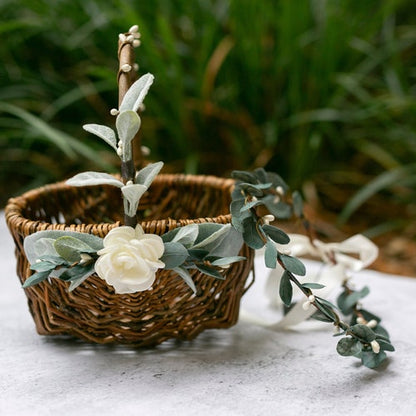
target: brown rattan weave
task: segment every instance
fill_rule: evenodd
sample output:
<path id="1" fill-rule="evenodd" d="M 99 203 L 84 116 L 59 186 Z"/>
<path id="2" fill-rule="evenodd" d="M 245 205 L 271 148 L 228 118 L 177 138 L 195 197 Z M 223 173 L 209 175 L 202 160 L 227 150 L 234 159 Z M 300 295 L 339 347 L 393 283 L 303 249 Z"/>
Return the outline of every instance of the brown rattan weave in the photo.
<path id="1" fill-rule="evenodd" d="M 253 253 L 245 244 L 240 252 L 249 260 L 236 263 L 224 271 L 225 280 L 220 280 L 195 272 L 191 273 L 199 292 L 195 295 L 181 278 L 168 270 L 158 270 L 156 281 L 151 290 L 127 295 L 115 294 L 113 289 L 97 276 L 93 275 L 72 292 L 68 292 L 68 284 L 55 278 L 26 289 L 29 306 L 39 334 L 68 334 L 91 342 L 133 344 L 139 346 L 156 345 L 170 338 L 191 339 L 207 328 L 228 328 L 237 322 L 240 299 L 247 287 L 247 279 L 253 263 Z M 77 188 L 58 183 L 33 190 L 10 200 L 6 208 L 6 219 L 16 245 L 17 271 L 22 283 L 32 274 L 23 249 L 23 241 L 26 236 L 41 230 L 68 230 L 94 234 L 103 238 L 112 228 L 119 226 L 123 215 L 119 188 L 105 186 Z M 212 222 L 225 224 L 230 222 L 229 205 L 233 181 L 210 176 L 166 175 L 157 176 L 148 192 L 141 200 L 138 215 L 140 222 L 146 233 L 162 234 L 174 228 L 191 223 Z"/>

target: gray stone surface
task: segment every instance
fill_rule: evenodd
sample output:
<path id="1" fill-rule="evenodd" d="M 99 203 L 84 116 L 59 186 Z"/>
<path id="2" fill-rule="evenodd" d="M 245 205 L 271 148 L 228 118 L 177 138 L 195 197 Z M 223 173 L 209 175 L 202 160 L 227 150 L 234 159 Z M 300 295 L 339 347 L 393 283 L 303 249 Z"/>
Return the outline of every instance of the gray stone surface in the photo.
<path id="1" fill-rule="evenodd" d="M 103 347 L 57 338 L 42 337 L 36 334 L 23 291 L 16 277 L 12 243 L 2 217 L 0 221 L 0 258 L 2 286 L 0 293 L 0 414 L 5 415 L 140 415 L 291 415 L 416 415 L 416 340 L 414 319 L 416 315 L 416 279 L 396 277 L 373 272 L 363 272 L 357 278 L 357 285 L 369 284 L 372 290 L 365 305 L 372 311 L 381 315 L 397 349 L 380 372 L 361 367 L 355 359 L 339 357 L 335 351 L 336 338 L 331 338 L 331 328 L 306 333 L 288 332 L 275 332 L 243 322 L 228 330 L 208 330 L 192 342 L 168 342 L 154 349 L 138 350 L 120 347 Z M 259 308 L 264 300 L 258 299 Z"/>

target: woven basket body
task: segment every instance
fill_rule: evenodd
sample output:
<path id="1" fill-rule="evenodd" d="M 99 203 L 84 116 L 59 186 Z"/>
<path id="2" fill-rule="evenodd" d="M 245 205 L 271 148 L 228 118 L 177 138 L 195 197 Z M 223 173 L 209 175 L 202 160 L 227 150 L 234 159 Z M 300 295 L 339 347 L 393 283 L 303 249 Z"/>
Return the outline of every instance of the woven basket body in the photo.
<path id="1" fill-rule="evenodd" d="M 39 334 L 72 335 L 91 342 L 133 344 L 139 346 L 156 345 L 170 338 L 191 339 L 207 328 L 228 328 L 237 322 L 240 299 L 247 287 L 247 279 L 253 263 L 253 252 L 244 245 L 240 253 L 248 260 L 236 263 L 224 272 L 225 280 L 219 280 L 194 271 L 192 275 L 199 292 L 195 295 L 181 278 L 168 270 L 157 271 L 156 280 L 151 290 L 125 295 L 114 294 L 114 289 L 94 274 L 72 292 L 68 292 L 68 284 L 55 278 L 26 289 L 29 306 Z M 113 187 L 94 187 L 76 188 L 60 183 L 36 189 L 10 200 L 6 208 L 6 220 L 16 245 L 17 271 L 22 283 L 32 274 L 23 249 L 23 241 L 26 236 L 41 230 L 67 230 L 88 233 L 103 237 L 113 228 L 119 226 L 122 218 L 120 189 Z M 139 219 L 146 233 L 162 234 L 177 227 L 192 223 L 211 222 L 226 224 L 230 222 L 229 205 L 233 181 L 209 176 L 175 175 L 160 175 L 154 180 L 149 193 L 141 197 Z"/>

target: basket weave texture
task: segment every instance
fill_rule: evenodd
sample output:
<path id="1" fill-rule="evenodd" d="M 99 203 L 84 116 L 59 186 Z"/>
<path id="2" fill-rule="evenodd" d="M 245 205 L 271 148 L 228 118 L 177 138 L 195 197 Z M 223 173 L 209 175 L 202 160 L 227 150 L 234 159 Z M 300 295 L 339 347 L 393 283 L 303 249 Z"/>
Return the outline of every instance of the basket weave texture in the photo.
<path id="1" fill-rule="evenodd" d="M 116 343 L 149 346 L 158 344 L 170 338 L 190 340 L 206 328 L 227 328 L 235 324 L 238 318 L 240 300 L 248 285 L 248 276 L 253 264 L 253 252 L 245 244 L 240 253 L 248 260 L 232 264 L 224 273 L 225 280 L 218 280 L 193 270 L 191 274 L 198 290 L 196 296 L 181 278 L 170 270 L 158 270 L 152 290 L 131 294 L 118 294 L 100 278 L 94 274 L 72 292 L 68 292 L 68 283 L 55 279 L 48 280 L 25 290 L 38 333 L 46 335 L 71 335 L 94 343 Z M 120 189 L 106 186 L 77 188 L 58 183 L 33 190 L 10 200 L 6 208 L 6 221 L 16 244 L 17 272 L 22 284 L 32 273 L 23 249 L 23 241 L 26 236 L 41 230 L 63 230 L 90 233 L 103 238 L 111 229 L 120 225 L 122 218 Z M 174 228 L 192 223 L 211 222 L 225 224 L 230 222 L 229 208 L 231 191 L 235 181 L 211 176 L 181 175 L 164 175 L 156 177 L 149 192 L 141 198 L 138 217 L 145 232 L 161 235 Z"/>

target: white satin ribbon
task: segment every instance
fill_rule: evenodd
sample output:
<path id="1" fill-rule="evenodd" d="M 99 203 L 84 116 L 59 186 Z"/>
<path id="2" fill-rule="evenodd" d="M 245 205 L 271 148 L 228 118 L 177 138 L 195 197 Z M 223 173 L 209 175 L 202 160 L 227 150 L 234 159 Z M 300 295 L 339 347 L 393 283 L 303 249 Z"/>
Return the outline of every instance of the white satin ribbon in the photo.
<path id="1" fill-rule="evenodd" d="M 289 251 L 291 256 L 300 257 L 306 256 L 322 261 L 322 266 L 319 272 L 315 274 L 307 271 L 306 275 L 297 279 L 302 283 L 310 282 L 319 283 L 326 287 L 312 291 L 318 296 L 327 298 L 334 289 L 339 288 L 351 273 L 359 271 L 371 264 L 378 256 L 378 247 L 363 235 L 355 235 L 340 243 L 324 243 L 315 239 L 312 244 L 309 238 L 303 235 L 291 234 L 289 245 L 276 245 L 279 250 L 285 252 Z M 302 307 L 306 299 L 297 288 L 294 292 L 294 297 L 300 296 L 300 301 L 296 303 L 288 313 L 278 320 L 267 320 L 258 314 L 250 313 L 243 309 L 240 313 L 240 319 L 276 330 L 298 327 L 316 311 L 313 306 L 306 310 Z M 283 310 L 283 304 L 279 296 L 280 277 L 284 271 L 279 265 L 276 269 L 271 269 L 266 281 L 266 297 L 273 308 Z M 258 252 L 256 256 L 262 256 L 263 252 Z M 315 325 L 308 322 L 310 327 Z"/>

